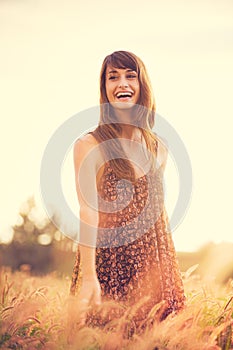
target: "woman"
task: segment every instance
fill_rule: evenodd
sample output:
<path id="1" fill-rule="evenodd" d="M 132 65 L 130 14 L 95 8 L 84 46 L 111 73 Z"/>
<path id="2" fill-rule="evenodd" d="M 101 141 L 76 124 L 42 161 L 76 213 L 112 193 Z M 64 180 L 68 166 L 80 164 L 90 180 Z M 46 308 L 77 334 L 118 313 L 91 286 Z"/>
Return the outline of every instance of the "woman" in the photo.
<path id="1" fill-rule="evenodd" d="M 92 132 L 79 139 L 74 146 L 74 159 L 77 193 L 80 205 L 80 242 L 77 253 L 72 277 L 71 294 L 78 290 L 78 299 L 85 307 L 97 305 L 106 300 L 113 300 L 129 307 L 144 300 L 135 317 L 136 326 L 142 323 L 157 303 L 163 302 L 156 315 L 156 319 L 163 320 L 170 313 L 182 309 L 184 305 L 184 291 L 164 204 L 163 185 L 162 181 L 167 155 L 166 147 L 152 131 L 155 114 L 155 104 L 149 79 L 143 62 L 134 54 L 124 51 L 116 51 L 104 59 L 100 76 L 100 119 L 98 127 Z"/>

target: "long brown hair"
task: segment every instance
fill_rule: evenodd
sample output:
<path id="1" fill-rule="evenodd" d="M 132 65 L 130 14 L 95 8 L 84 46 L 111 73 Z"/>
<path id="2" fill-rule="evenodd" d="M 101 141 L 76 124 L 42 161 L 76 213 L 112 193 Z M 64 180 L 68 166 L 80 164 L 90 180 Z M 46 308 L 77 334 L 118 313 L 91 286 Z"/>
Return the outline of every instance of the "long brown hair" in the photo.
<path id="1" fill-rule="evenodd" d="M 118 123 L 115 117 L 114 109 L 108 101 L 106 90 L 106 70 L 108 66 L 120 69 L 121 68 L 128 68 L 137 72 L 140 86 L 140 95 L 138 103 L 133 107 L 136 116 L 137 116 L 133 123 L 139 127 L 144 138 L 148 149 L 151 153 L 155 152 L 155 143 L 157 139 L 155 135 L 152 131 L 155 119 L 155 102 L 149 77 L 144 64 L 139 57 L 132 53 L 127 51 L 116 51 L 104 58 L 100 74 L 100 120 L 98 126 L 92 133 L 99 143 L 103 145 L 102 150 L 103 153 L 109 161 L 111 167 L 118 177 L 127 179 L 133 181 L 135 180 L 135 172 L 130 160 L 127 159 L 119 140 L 122 128 L 122 124 Z M 111 147 L 108 146 L 104 147 L 106 140 L 111 140 Z"/>

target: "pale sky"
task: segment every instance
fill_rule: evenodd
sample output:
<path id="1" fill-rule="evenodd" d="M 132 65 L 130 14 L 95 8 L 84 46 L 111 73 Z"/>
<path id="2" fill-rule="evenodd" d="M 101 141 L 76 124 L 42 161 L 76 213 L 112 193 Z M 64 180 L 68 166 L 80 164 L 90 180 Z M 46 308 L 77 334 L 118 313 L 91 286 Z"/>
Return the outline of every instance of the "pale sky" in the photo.
<path id="1" fill-rule="evenodd" d="M 0 221 L 0 239 L 6 237 L 10 226 L 16 222 L 20 205 L 33 193 L 38 197 L 40 164 L 44 149 L 53 132 L 64 122 L 76 113 L 98 104 L 98 80 L 101 63 L 106 55 L 116 50 L 122 49 L 134 52 L 143 60 L 147 67 L 152 83 L 157 104 L 157 112 L 167 120 L 176 130 L 186 146 L 192 165 L 194 183 L 191 202 L 184 218 L 174 233 L 174 239 L 177 250 L 194 250 L 209 241 L 233 241 L 231 221 L 233 192 L 232 187 L 233 169 L 231 165 L 233 101 L 232 96 L 233 66 L 233 4 L 231 0 L 177 1 L 168 0 L 160 1 L 120 1 L 102 0 L 98 1 L 50 0 L 25 1 L 11 0 L 0 0 L 0 74 L 1 78 L 0 93 L 1 98 L 0 109 L 1 117 L 0 140 L 1 144 Z M 177 193 L 177 176 L 174 165 L 170 158 L 166 172 L 168 213 L 171 214 Z M 69 165 L 64 169 L 64 190 L 71 203 L 75 202 L 72 167 L 68 161 Z"/>

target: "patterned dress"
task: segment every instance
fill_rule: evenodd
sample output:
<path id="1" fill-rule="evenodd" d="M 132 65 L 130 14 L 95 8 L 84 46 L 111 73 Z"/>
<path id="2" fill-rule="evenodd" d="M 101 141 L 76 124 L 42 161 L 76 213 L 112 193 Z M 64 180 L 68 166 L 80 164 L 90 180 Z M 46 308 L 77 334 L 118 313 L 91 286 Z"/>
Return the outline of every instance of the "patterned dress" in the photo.
<path id="1" fill-rule="evenodd" d="M 105 165 L 103 174 L 98 185 L 99 205 L 99 225 L 96 252 L 96 269 L 102 292 L 102 299 L 116 301 L 130 307 L 147 296 L 147 300 L 135 315 L 135 323 L 140 325 L 157 303 L 164 301 L 163 307 L 159 310 L 157 318 L 163 320 L 172 312 L 182 309 L 185 301 L 183 285 L 170 230 L 166 210 L 164 206 L 163 175 L 161 168 L 150 169 L 148 173 L 137 179 L 132 183 L 118 178 L 107 161 Z M 80 267 L 80 258 L 78 249 L 72 277 L 71 294 L 75 294 L 78 286 Z"/>

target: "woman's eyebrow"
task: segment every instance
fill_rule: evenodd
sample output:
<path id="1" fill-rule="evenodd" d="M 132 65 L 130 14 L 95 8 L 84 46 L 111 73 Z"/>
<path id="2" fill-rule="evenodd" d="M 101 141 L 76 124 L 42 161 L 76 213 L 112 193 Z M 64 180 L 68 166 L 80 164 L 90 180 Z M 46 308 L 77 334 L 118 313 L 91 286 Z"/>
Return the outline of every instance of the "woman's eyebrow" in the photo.
<path id="1" fill-rule="evenodd" d="M 109 74 L 118 73 L 116 70 L 112 70 L 107 73 Z M 136 74 L 136 71 L 132 69 L 126 69 L 126 72 L 135 72 Z M 124 69 L 123 67 L 122 69 Z"/>
<path id="2" fill-rule="evenodd" d="M 116 70 L 112 70 L 108 72 L 108 74 L 117 73 L 117 71 Z"/>

